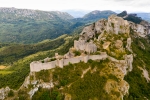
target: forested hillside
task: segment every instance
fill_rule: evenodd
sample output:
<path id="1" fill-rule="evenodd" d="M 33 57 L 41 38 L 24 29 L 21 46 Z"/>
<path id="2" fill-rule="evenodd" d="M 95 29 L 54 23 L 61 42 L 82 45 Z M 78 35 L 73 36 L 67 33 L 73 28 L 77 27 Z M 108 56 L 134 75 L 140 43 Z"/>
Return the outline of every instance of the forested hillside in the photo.
<path id="1" fill-rule="evenodd" d="M 44 41 L 40 43 L 33 45 L 21 45 L 15 44 L 7 46 L 4 46 L 4 47 L 0 49 L 1 63 L 1 65 L 5 65 L 6 67 L 5 69 L 1 69 L 0 72 L 0 88 L 7 86 L 12 87 L 10 88 L 16 89 L 20 87 L 23 82 L 25 78 L 29 73 L 29 67 L 31 62 L 36 60 L 45 59 L 43 58 L 54 56 L 54 53 L 57 52 L 60 54 L 65 54 L 68 50 L 73 44 L 74 39 L 76 39 L 79 37 L 75 36 L 73 37 L 65 35 L 54 40 L 50 40 Z"/>

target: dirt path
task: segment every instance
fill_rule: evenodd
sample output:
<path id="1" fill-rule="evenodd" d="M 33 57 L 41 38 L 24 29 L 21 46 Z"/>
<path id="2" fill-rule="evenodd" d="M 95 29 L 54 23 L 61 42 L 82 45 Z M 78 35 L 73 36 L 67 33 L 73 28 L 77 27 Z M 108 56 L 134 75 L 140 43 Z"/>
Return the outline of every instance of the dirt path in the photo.
<path id="1" fill-rule="evenodd" d="M 1 65 L 0 64 L 0 69 L 5 69 L 6 67 L 7 66 Z"/>

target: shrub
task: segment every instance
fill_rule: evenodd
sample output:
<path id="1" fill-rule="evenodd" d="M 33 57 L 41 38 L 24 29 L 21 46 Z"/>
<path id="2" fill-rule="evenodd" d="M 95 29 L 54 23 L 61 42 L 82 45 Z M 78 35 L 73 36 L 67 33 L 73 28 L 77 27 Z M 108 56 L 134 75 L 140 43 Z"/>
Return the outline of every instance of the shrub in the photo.
<path id="1" fill-rule="evenodd" d="M 55 61 L 56 59 L 57 58 L 52 58 L 51 61 Z"/>
<path id="2" fill-rule="evenodd" d="M 8 97 L 13 97 L 14 95 L 14 93 L 11 89 L 8 94 Z"/>
<path id="3" fill-rule="evenodd" d="M 74 56 L 80 56 L 82 54 L 78 51 L 77 51 L 72 52 L 76 55 Z"/>

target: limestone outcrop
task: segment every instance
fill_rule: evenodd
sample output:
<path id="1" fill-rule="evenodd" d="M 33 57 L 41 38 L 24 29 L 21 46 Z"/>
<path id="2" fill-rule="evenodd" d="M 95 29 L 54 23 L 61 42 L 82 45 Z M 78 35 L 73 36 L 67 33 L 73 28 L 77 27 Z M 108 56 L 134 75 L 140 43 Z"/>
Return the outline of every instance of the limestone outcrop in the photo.
<path id="1" fill-rule="evenodd" d="M 142 73 L 147 82 L 150 82 L 150 79 L 148 71 L 144 68 L 140 67 L 138 67 L 139 69 L 143 71 L 143 73 Z"/>
<path id="2" fill-rule="evenodd" d="M 111 43 L 112 42 L 107 41 L 109 42 L 105 42 L 103 45 L 103 49 L 107 49 Z"/>
<path id="3" fill-rule="evenodd" d="M 96 34 L 101 34 L 105 32 L 110 33 L 117 34 L 121 33 L 122 34 L 129 34 L 130 32 L 130 28 L 134 30 L 133 31 L 137 33 L 138 36 L 144 37 L 149 34 L 150 34 L 150 24 L 148 22 L 142 21 L 141 24 L 136 24 L 132 22 L 125 20 L 121 17 L 119 17 L 115 15 L 111 15 L 108 19 L 109 20 L 102 19 L 89 26 L 85 27 L 81 33 L 80 36 L 79 40 L 84 40 L 86 41 L 96 36 Z"/>
<path id="4" fill-rule="evenodd" d="M 129 33 L 130 28 L 129 25 L 128 21 L 127 21 L 122 18 L 115 15 L 111 15 L 108 19 L 108 21 L 106 29 L 107 32 L 112 33 L 118 34 L 119 33 Z"/>
<path id="5" fill-rule="evenodd" d="M 132 66 L 133 60 L 133 55 L 131 53 L 130 55 L 126 55 L 125 58 L 126 62 L 128 66 L 128 71 L 130 71 L 131 72 L 133 68 Z"/>
<path id="6" fill-rule="evenodd" d="M 130 24 L 131 29 L 138 35 L 136 36 L 144 37 L 145 37 L 145 36 L 150 34 L 150 26 L 145 25 L 141 24 L 136 24 L 132 22 L 129 22 Z"/>
<path id="7" fill-rule="evenodd" d="M 8 87 L 0 89 L 0 100 L 4 100 L 7 96 L 10 90 L 10 89 L 11 88 Z"/>
<path id="8" fill-rule="evenodd" d="M 106 19 L 102 19 L 96 22 L 95 23 L 95 30 L 94 28 L 95 34 L 99 34 L 103 32 L 106 27 L 107 21 Z"/>
<path id="9" fill-rule="evenodd" d="M 127 51 L 128 49 L 131 53 L 132 52 L 131 45 L 131 41 L 132 43 L 131 38 L 127 38 L 127 46 L 126 44 Z"/>
<path id="10" fill-rule="evenodd" d="M 106 93 L 110 94 L 112 98 L 112 100 L 123 100 L 123 96 L 127 94 L 129 89 L 129 84 L 125 81 L 123 80 L 119 82 L 117 82 L 113 80 L 108 80 L 106 84 L 104 90 L 105 88 Z M 118 92 L 120 94 L 118 98 L 115 94 L 112 93 L 114 92 Z"/>
<path id="11" fill-rule="evenodd" d="M 121 40 L 117 40 L 115 43 L 115 47 L 118 49 L 120 49 L 122 47 L 123 43 Z"/>
<path id="12" fill-rule="evenodd" d="M 81 33 L 80 32 L 80 36 L 79 40 L 87 40 L 93 38 L 94 34 L 95 36 L 94 28 L 94 24 L 91 25 L 86 27 L 85 27 Z"/>

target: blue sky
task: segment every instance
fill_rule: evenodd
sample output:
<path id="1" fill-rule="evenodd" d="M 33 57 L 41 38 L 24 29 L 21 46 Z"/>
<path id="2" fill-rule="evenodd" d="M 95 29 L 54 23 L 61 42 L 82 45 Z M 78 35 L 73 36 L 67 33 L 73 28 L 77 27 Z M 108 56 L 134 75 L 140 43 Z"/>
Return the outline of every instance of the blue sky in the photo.
<path id="1" fill-rule="evenodd" d="M 89 11 L 96 10 L 111 10 L 115 11 L 118 10 L 122 11 L 123 10 L 127 10 L 129 12 L 150 12 L 150 0 L 0 0 L 0 7 L 11 7 L 20 8 L 25 9 L 23 8 L 30 9 L 42 10 L 49 11 L 53 11 L 60 10 L 58 11 L 66 10 L 70 10 L 68 9 L 75 10 L 85 10 Z"/>

